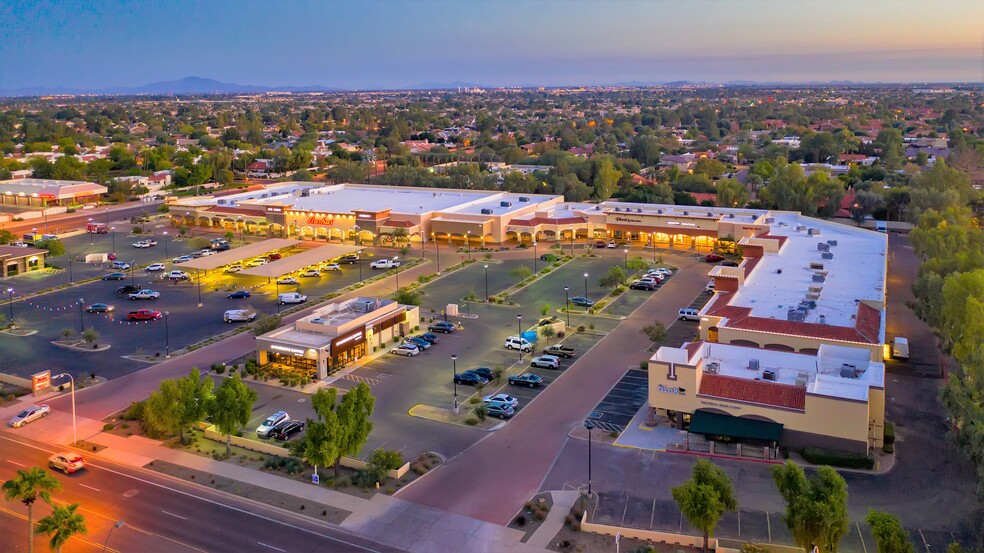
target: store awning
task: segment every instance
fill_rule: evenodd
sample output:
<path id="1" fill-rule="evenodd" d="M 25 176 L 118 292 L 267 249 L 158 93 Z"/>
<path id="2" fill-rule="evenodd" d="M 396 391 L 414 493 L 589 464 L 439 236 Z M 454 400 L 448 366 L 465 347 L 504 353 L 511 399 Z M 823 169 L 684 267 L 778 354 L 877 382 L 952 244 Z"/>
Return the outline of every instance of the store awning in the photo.
<path id="1" fill-rule="evenodd" d="M 740 439 L 748 439 L 769 442 L 779 442 L 783 428 L 782 424 L 701 411 L 697 411 L 691 417 L 689 432 L 709 436 L 725 436 Z"/>

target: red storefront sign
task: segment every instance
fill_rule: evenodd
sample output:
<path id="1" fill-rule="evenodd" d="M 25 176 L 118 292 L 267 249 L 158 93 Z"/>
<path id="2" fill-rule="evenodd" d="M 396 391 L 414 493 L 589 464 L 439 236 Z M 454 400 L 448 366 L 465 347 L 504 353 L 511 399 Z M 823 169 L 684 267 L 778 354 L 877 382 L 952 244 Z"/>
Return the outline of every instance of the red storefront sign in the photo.
<path id="1" fill-rule="evenodd" d="M 48 388 L 51 384 L 51 380 L 50 369 L 49 371 L 45 371 L 32 375 L 32 390 L 35 394 Z"/>
<path id="2" fill-rule="evenodd" d="M 335 219 L 331 217 L 313 215 L 308 218 L 307 223 L 311 225 L 319 225 L 330 226 L 334 225 Z"/>

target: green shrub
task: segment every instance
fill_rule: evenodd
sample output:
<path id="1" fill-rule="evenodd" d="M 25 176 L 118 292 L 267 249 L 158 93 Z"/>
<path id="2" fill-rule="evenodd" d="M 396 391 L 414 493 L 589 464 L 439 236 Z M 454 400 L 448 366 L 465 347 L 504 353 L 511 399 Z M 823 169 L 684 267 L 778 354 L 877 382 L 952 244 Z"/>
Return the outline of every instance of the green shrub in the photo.
<path id="1" fill-rule="evenodd" d="M 129 407 L 125 410 L 121 416 L 124 420 L 133 421 L 142 420 L 145 407 L 145 402 L 142 401 L 138 402 L 132 402 Z"/>
<path id="2" fill-rule="evenodd" d="M 403 465 L 403 459 L 401 454 L 395 450 L 390 450 L 380 449 L 373 452 L 369 457 L 368 464 L 370 469 L 381 475 L 385 475 L 388 471 L 397 469 Z"/>
<path id="3" fill-rule="evenodd" d="M 369 469 L 358 470 L 353 477 L 352 481 L 354 485 L 364 488 L 368 488 L 372 487 L 381 480 L 380 475 L 373 470 Z"/>
<path id="4" fill-rule="evenodd" d="M 478 419 L 474 417 L 469 417 L 465 420 L 465 424 L 469 425 L 470 426 L 474 426 L 478 424 Z"/>
<path id="5" fill-rule="evenodd" d="M 115 426 L 111 423 L 106 423 L 105 425 L 104 423 L 103 430 L 104 432 L 109 431 L 115 428 Z"/>
<path id="6" fill-rule="evenodd" d="M 894 443 L 888 443 L 886 442 L 883 446 L 883 450 L 886 454 L 890 454 L 894 453 Z"/>
<path id="7" fill-rule="evenodd" d="M 292 458 L 282 459 L 284 461 L 283 465 L 284 471 L 291 475 L 300 473 L 302 470 L 302 466 L 299 460 L 296 458 L 290 457 Z"/>
<path id="8" fill-rule="evenodd" d="M 884 443 L 886 446 L 894 444 L 895 440 L 895 434 L 894 423 L 886 421 L 884 429 Z"/>
<path id="9" fill-rule="evenodd" d="M 834 467 L 866 469 L 871 469 L 874 465 L 874 460 L 871 456 L 849 453 L 838 451 L 819 448 L 808 447 L 803 449 L 801 453 L 808 462 L 818 465 L 826 465 Z"/>

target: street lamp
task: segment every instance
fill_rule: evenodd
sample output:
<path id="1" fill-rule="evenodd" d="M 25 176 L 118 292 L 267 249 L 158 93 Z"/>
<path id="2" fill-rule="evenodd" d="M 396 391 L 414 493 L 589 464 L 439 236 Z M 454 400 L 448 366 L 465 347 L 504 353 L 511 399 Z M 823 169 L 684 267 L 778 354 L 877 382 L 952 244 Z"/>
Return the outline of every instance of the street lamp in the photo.
<path id="1" fill-rule="evenodd" d="M 422 229 L 419 233 L 421 241 L 421 260 L 423 261 L 425 258 L 425 235 Z"/>
<path id="2" fill-rule="evenodd" d="M 80 335 L 83 331 L 84 322 L 83 319 L 83 305 L 84 301 L 83 298 L 79 298 L 78 301 L 80 321 Z"/>
<path id="3" fill-rule="evenodd" d="M 114 529 L 121 528 L 125 525 L 125 521 L 119 519 L 110 529 L 107 538 L 104 544 L 103 553 L 107 552 L 108 543 Z"/>
<path id="4" fill-rule="evenodd" d="M 452 353 L 451 357 L 452 361 L 453 375 L 453 383 L 454 389 L 453 398 L 453 411 L 456 415 L 459 411 L 457 396 L 457 385 L 455 377 L 456 377 L 456 363 L 457 355 Z"/>
<path id="5" fill-rule="evenodd" d="M 522 339 L 522 333 L 521 326 L 522 314 L 517 314 L 517 320 L 518 338 Z M 522 363 L 523 351 L 520 342 L 520 347 L 518 348 L 519 356 L 519 360 L 520 364 Z"/>
<path id="6" fill-rule="evenodd" d="M 537 272 L 537 259 L 538 261 L 537 251 L 536 246 L 537 248 L 537 242 L 534 240 L 532 243 L 534 255 L 533 258 L 533 264 L 534 270 L 533 269 L 534 276 Z"/>
<path id="7" fill-rule="evenodd" d="M 8 295 L 8 303 L 10 311 L 10 319 L 9 323 L 12 327 L 14 318 L 12 298 L 14 290 L 13 288 L 8 288 L 6 291 Z"/>
<path id="8" fill-rule="evenodd" d="M 484 264 L 485 278 L 485 299 L 487 302 L 489 297 L 488 286 L 488 264 Z"/>
<path id="9" fill-rule="evenodd" d="M 67 251 L 66 252 L 68 259 L 69 266 L 70 280 L 70 284 L 74 284 L 73 272 L 72 265 L 72 256 L 71 252 Z"/>
<path id="10" fill-rule="evenodd" d="M 165 261 L 167 260 L 168 255 L 168 251 L 167 247 L 168 243 L 168 232 L 164 230 L 163 235 L 164 241 Z"/>
<path id="11" fill-rule="evenodd" d="M 567 313 L 567 326 L 569 330 L 571 324 L 570 319 L 570 308 L 569 291 L 570 287 L 566 285 L 564 286 L 565 296 L 565 309 Z"/>
<path id="12" fill-rule="evenodd" d="M 132 260 L 130 265 L 131 279 L 131 285 L 135 287 L 135 270 L 136 264 L 135 260 Z"/>
<path id="13" fill-rule="evenodd" d="M 470 236 L 471 232 L 470 230 L 466 232 L 466 250 L 469 262 L 471 260 L 470 249 Z"/>
<path id="14" fill-rule="evenodd" d="M 279 299 L 279 279 L 278 277 L 275 281 L 276 293 L 276 298 L 277 312 L 279 316 L 281 305 Z"/>
<path id="15" fill-rule="evenodd" d="M 360 283 L 363 281 L 362 264 L 361 256 L 362 252 L 360 249 L 357 253 L 358 257 L 359 258 L 355 260 L 359 268 L 359 275 Z"/>
<path id="16" fill-rule="evenodd" d="M 570 231 L 571 252 L 571 254 L 572 258 L 574 255 L 574 247 L 575 229 L 572 227 Z"/>
<path id="17" fill-rule="evenodd" d="M 629 250 L 626 248 L 627 249 L 623 249 L 624 257 L 623 264 L 625 269 L 626 268 L 627 270 L 627 254 Z"/>
<path id="18" fill-rule="evenodd" d="M 399 265 L 398 256 L 394 256 L 392 260 L 396 263 L 395 265 L 396 287 L 396 291 L 399 292 Z"/>
<path id="19" fill-rule="evenodd" d="M 440 266 L 440 261 L 439 244 L 440 240 L 436 239 L 436 235 L 433 236 L 434 240 L 436 253 L 437 265 L 437 272 L 439 275 L 441 271 Z"/>
<path id="20" fill-rule="evenodd" d="M 237 224 L 240 234 L 240 242 L 242 245 L 243 241 L 243 228 L 244 226 L 243 221 L 243 217 L 239 215 Z"/>
<path id="21" fill-rule="evenodd" d="M 587 300 L 588 296 L 588 278 L 589 274 L 586 272 L 583 274 L 584 278 L 584 296 Z"/>
<path id="22" fill-rule="evenodd" d="M 71 382 L 71 401 L 72 405 L 73 445 L 77 443 L 77 430 L 76 417 L 75 394 L 75 390 L 74 379 L 71 374 L 66 372 L 55 376 L 53 379 L 64 377 L 68 377 Z"/>
<path id="23" fill-rule="evenodd" d="M 353 229 L 355 232 L 355 244 L 359 246 L 360 240 L 360 234 L 361 228 L 359 225 L 355 225 L 354 224 Z"/>
<path id="24" fill-rule="evenodd" d="M 198 286 L 198 307 L 202 307 L 203 305 L 201 293 L 201 269 L 196 269 L 197 282 Z"/>
<path id="25" fill-rule="evenodd" d="M 93 234 L 90 229 L 89 231 L 90 237 L 90 245 L 93 245 Z M 87 219 L 91 229 L 92 220 L 91 216 L 90 218 Z"/>
<path id="26" fill-rule="evenodd" d="M 169 327 L 168 322 L 169 312 L 164 310 L 163 314 L 165 326 L 165 358 L 170 358 L 169 349 Z"/>
<path id="27" fill-rule="evenodd" d="M 589 421 L 585 421 L 584 426 L 588 431 L 589 444 L 588 453 L 588 497 L 590 498 L 592 494 L 592 446 L 592 430 L 596 427 Z"/>
<path id="28" fill-rule="evenodd" d="M 105 208 L 106 225 L 108 226 L 110 221 L 109 218 L 109 207 Z"/>
<path id="29" fill-rule="evenodd" d="M 112 228 L 111 226 L 112 243 L 113 247 L 113 251 L 114 253 L 116 249 L 115 244 L 115 226 L 114 226 Z"/>

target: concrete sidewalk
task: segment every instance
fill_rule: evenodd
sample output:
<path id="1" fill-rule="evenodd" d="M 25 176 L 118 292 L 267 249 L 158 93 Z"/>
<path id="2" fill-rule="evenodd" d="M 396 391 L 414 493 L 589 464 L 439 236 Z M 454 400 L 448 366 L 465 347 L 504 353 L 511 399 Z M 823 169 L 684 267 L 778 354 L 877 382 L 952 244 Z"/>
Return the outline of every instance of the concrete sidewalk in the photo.
<path id="1" fill-rule="evenodd" d="M 547 517 L 541 525 L 526 542 L 529 546 L 544 548 L 548 547 L 551 541 L 564 526 L 566 516 L 582 494 L 579 490 L 567 490 L 563 491 L 550 491 L 553 503 Z"/>

